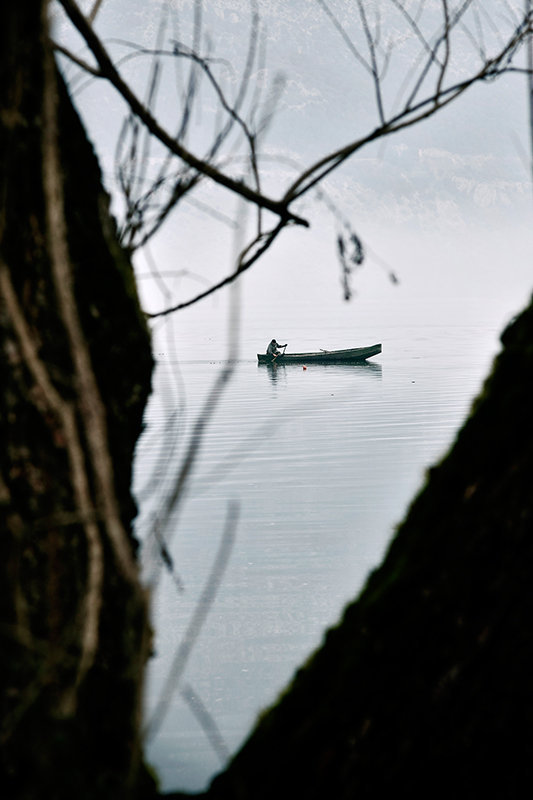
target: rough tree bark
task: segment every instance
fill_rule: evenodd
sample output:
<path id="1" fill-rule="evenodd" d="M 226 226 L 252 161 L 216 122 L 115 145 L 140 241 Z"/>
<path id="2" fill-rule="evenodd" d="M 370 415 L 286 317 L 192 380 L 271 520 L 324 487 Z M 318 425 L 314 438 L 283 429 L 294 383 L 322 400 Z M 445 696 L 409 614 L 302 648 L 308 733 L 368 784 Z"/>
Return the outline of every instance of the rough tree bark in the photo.
<path id="1" fill-rule="evenodd" d="M 140 697 L 149 637 L 145 599 L 138 580 L 131 524 L 135 509 L 130 493 L 132 455 L 149 386 L 152 366 L 149 337 L 138 303 L 131 265 L 117 242 L 96 159 L 56 71 L 48 38 L 45 0 L 0 3 L 0 586 L 2 675 L 0 791 L 3 797 L 108 798 L 133 797 L 150 791 L 140 748 Z"/>

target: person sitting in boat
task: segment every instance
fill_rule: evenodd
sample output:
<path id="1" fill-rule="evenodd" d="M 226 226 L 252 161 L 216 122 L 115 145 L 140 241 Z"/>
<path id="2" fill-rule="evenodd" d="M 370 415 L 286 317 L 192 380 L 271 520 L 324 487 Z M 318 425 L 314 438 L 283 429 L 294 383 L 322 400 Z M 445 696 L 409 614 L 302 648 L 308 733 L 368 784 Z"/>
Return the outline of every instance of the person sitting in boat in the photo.
<path id="1" fill-rule="evenodd" d="M 266 351 L 266 355 L 272 357 L 273 359 L 280 355 L 284 353 L 278 348 L 286 348 L 287 344 L 282 345 L 277 343 L 275 339 L 272 339 L 268 346 Z"/>

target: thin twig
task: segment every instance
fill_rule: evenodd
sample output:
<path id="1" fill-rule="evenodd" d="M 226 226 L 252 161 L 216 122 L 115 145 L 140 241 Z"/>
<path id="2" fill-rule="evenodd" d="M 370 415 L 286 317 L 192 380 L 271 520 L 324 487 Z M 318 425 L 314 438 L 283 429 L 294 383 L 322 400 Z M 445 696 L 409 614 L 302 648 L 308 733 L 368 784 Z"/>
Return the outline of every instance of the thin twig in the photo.
<path id="1" fill-rule="evenodd" d="M 221 185 L 255 205 L 270 211 L 286 222 L 291 222 L 306 227 L 310 226 L 308 221 L 290 211 L 287 203 L 273 200 L 257 192 L 241 181 L 236 180 L 221 172 L 211 164 L 195 156 L 165 130 L 160 125 L 144 106 L 118 73 L 110 57 L 102 44 L 73 0 L 59 0 L 69 18 L 85 40 L 96 59 L 102 72 L 127 103 L 132 111 L 164 146 L 190 166 L 206 177 Z"/>
<path id="2" fill-rule="evenodd" d="M 160 228 L 177 203 L 195 187 L 201 177 L 199 173 L 191 174 L 187 171 L 179 170 L 173 181 L 173 187 L 165 203 L 159 207 L 156 217 L 149 226 L 144 216 L 152 203 L 157 203 L 157 196 L 169 184 L 169 178 L 166 174 L 173 156 L 168 150 L 158 175 L 147 190 L 143 190 L 144 179 L 140 177 L 126 181 L 124 175 L 125 168 L 132 176 L 136 168 L 135 159 L 131 155 L 123 167 L 119 157 L 120 150 L 126 131 L 130 129 L 133 136 L 137 134 L 137 125 L 130 115 L 124 124 L 117 149 L 118 179 L 125 198 L 127 207 L 126 220 L 121 232 L 121 242 L 131 251 L 143 246 Z M 201 69 L 215 93 L 219 108 L 227 115 L 227 121 L 220 128 L 203 159 L 207 162 L 211 162 L 229 136 L 235 125 L 239 126 L 248 146 L 248 160 L 255 190 L 261 191 L 256 149 L 257 137 L 240 113 L 250 82 L 252 69 L 255 61 L 258 23 L 258 14 L 254 3 L 250 30 L 248 51 L 236 98 L 233 104 L 228 101 L 220 83 L 215 76 L 211 64 L 226 62 L 201 56 L 197 51 L 198 43 L 196 34 L 192 50 L 175 40 L 172 51 L 163 50 L 159 42 L 155 49 L 147 49 L 124 41 L 120 43 L 135 50 L 136 55 L 150 55 L 157 65 L 162 57 L 185 57 Z M 188 110 L 183 117 L 181 127 L 176 135 L 176 140 L 184 137 L 183 119 L 189 118 L 194 95 L 193 90 L 192 70 L 185 102 Z M 135 182 L 143 193 L 134 201 L 132 188 Z M 152 112 L 151 103 L 144 103 L 147 110 Z M 257 208 L 260 221 L 261 209 Z M 252 103 L 252 116 L 255 111 Z M 162 39 L 161 30 L 158 39 Z M 146 159 L 141 163 L 146 164 Z"/>
<path id="3" fill-rule="evenodd" d="M 269 248 L 273 243 L 277 237 L 286 226 L 285 221 L 280 221 L 274 228 L 267 232 L 263 232 L 252 241 L 242 253 L 237 267 L 233 272 L 214 284 L 204 291 L 199 293 L 191 298 L 157 312 L 146 312 L 146 317 L 152 319 L 165 316 L 193 305 L 197 303 L 218 291 L 222 288 L 231 284 L 252 266 Z"/>
<path id="4" fill-rule="evenodd" d="M 171 514 L 175 517 L 185 497 L 185 489 L 197 459 L 204 432 L 212 417 L 223 390 L 229 381 L 234 369 L 234 363 L 229 359 L 224 367 L 219 373 L 203 407 L 195 422 L 187 449 L 182 459 L 179 471 L 173 482 L 172 488 L 165 498 L 161 508 L 158 512 L 154 525 L 154 530 L 160 528 L 163 521 L 167 521 Z M 149 584 L 154 586 L 157 582 L 159 569 L 156 565 L 149 578 Z M 164 545 L 166 546 L 170 543 L 168 537 Z"/>
<path id="5" fill-rule="evenodd" d="M 442 90 L 442 86 L 446 73 L 450 58 L 451 47 L 450 44 L 450 24 L 448 6 L 447 0 L 441 0 L 442 4 L 444 21 L 444 55 L 442 67 L 439 73 L 435 93 L 436 102 L 438 102 Z"/>
<path id="6" fill-rule="evenodd" d="M 447 26 L 444 26 L 432 49 L 436 55 L 446 37 L 450 35 L 450 29 L 459 23 L 473 1 L 474 0 L 464 0 L 463 4 L 456 10 L 453 19 L 449 21 Z M 406 109 L 410 109 L 416 98 L 432 66 L 436 60 L 436 56 L 430 53 L 425 65 L 420 71 L 418 78 L 405 104 Z"/>
<path id="7" fill-rule="evenodd" d="M 527 60 L 528 72 L 527 76 L 528 94 L 529 128 L 531 151 L 530 160 L 532 173 L 533 175 L 533 34 L 530 33 L 527 39 Z M 531 19 L 533 15 L 533 0 L 525 0 L 525 12 L 527 17 Z"/>
<path id="8" fill-rule="evenodd" d="M 369 51 L 370 57 L 371 73 L 373 80 L 379 119 L 382 125 L 385 123 L 385 117 L 382 94 L 381 83 L 381 78 L 379 72 L 376 53 L 376 44 L 370 30 L 364 7 L 361 0 L 357 0 L 358 9 Z"/>
<path id="9" fill-rule="evenodd" d="M 94 21 L 102 4 L 103 0 L 95 0 L 94 4 L 91 10 L 88 15 L 88 21 L 92 24 Z"/>
<path id="10" fill-rule="evenodd" d="M 319 5 L 331 22 L 342 38 L 347 48 L 357 61 L 368 73 L 372 74 L 372 69 L 369 63 L 361 54 L 351 39 L 346 32 L 344 28 L 324 0 L 316 0 L 317 4 Z"/>
<path id="11" fill-rule="evenodd" d="M 98 68 L 93 66 L 86 61 L 75 55 L 72 51 L 55 41 L 51 42 L 55 50 L 67 58 L 79 67 L 85 72 L 97 78 L 102 78 L 103 76 L 101 72 Z"/>
<path id="12" fill-rule="evenodd" d="M 442 89 L 438 101 L 433 94 L 411 107 L 407 106 L 396 115 L 367 135 L 322 158 L 302 173 L 287 191 L 284 200 L 292 201 L 306 193 L 326 176 L 366 144 L 409 127 L 433 115 L 442 108 L 448 105 L 473 85 L 511 70 L 508 60 L 528 31 L 528 27 L 522 26 L 516 30 L 504 49 L 491 59 L 486 61 L 480 70 L 465 80 Z"/>
<path id="13" fill-rule="evenodd" d="M 185 684 L 180 692 L 180 695 L 196 718 L 219 760 L 222 767 L 226 764 L 230 756 L 230 752 L 218 727 L 213 717 L 206 707 L 199 696 L 190 684 Z"/>

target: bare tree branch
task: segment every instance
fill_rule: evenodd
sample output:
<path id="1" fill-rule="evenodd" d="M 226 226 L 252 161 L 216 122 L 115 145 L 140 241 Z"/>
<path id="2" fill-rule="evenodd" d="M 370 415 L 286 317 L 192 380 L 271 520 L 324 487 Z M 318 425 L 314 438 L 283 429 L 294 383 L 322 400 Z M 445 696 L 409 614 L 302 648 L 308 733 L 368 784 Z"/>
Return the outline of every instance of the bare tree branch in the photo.
<path id="1" fill-rule="evenodd" d="M 527 41 L 528 88 L 529 131 L 531 146 L 530 162 L 532 172 L 533 174 L 533 36 L 530 32 Z M 524 0 L 525 6 L 525 12 L 527 16 L 532 17 L 533 15 L 533 0 Z"/>
<path id="2" fill-rule="evenodd" d="M 85 72 L 97 78 L 102 78 L 103 76 L 100 70 L 79 57 L 56 41 L 52 41 L 55 50 L 60 53 Z"/>
<path id="3" fill-rule="evenodd" d="M 373 81 L 379 118 L 382 125 L 385 123 L 385 114 L 383 106 L 381 76 L 378 68 L 376 52 L 376 43 L 371 33 L 366 15 L 365 9 L 362 0 L 357 0 L 358 9 L 370 55 L 371 74 Z"/>
<path id="4" fill-rule="evenodd" d="M 270 211 L 285 221 L 308 227 L 308 221 L 291 212 L 287 203 L 274 200 L 263 195 L 252 189 L 243 182 L 232 178 L 217 169 L 211 164 L 195 156 L 165 130 L 160 125 L 145 107 L 121 77 L 104 47 L 73 0 L 59 0 L 69 18 L 85 40 L 96 59 L 101 71 L 117 90 L 135 114 L 151 132 L 167 149 L 201 174 L 259 207 Z"/>
<path id="5" fill-rule="evenodd" d="M 237 269 L 204 291 L 187 300 L 181 302 L 175 305 L 158 312 L 146 313 L 147 318 L 152 319 L 159 317 L 165 316 L 193 305 L 213 294 L 222 288 L 231 284 L 252 266 L 270 247 L 281 232 L 287 225 L 282 219 L 274 228 L 267 232 L 259 234 L 245 249 L 240 256 Z"/>
<path id="6" fill-rule="evenodd" d="M 438 66 L 442 66 L 438 60 L 438 56 L 434 49 L 423 34 L 418 24 L 416 17 L 412 16 L 406 9 L 403 3 L 398 0 L 391 0 L 392 4 L 398 9 L 406 20 L 409 26 L 414 31 L 415 35 L 422 45 L 423 49 L 428 53 L 430 59 L 435 61 Z"/>
<path id="7" fill-rule="evenodd" d="M 194 425 L 189 442 L 171 489 L 168 493 L 157 512 L 157 517 L 154 524 L 154 529 L 159 530 L 163 522 L 167 522 L 171 514 L 176 514 L 185 496 L 185 488 L 196 462 L 204 432 L 212 417 L 219 399 L 233 372 L 234 365 L 230 359 L 220 372 Z M 159 570 L 155 569 L 149 579 L 150 584 L 156 584 Z M 167 311 L 152 316 L 164 316 L 171 312 Z M 165 545 L 169 544 L 167 539 Z"/>
<path id="8" fill-rule="evenodd" d="M 328 17 L 341 36 L 347 48 L 352 54 L 356 60 L 368 73 L 372 75 L 372 67 L 359 51 L 351 39 L 347 34 L 345 30 L 324 0 L 316 0 L 317 3 Z"/>
<path id="9" fill-rule="evenodd" d="M 199 723 L 206 737 L 219 760 L 221 765 L 224 766 L 230 757 L 230 752 L 213 717 L 209 712 L 199 696 L 190 684 L 185 684 L 179 694 L 187 704 L 193 714 Z"/>
<path id="10" fill-rule="evenodd" d="M 94 21 L 102 4 L 103 0 L 95 0 L 94 4 L 89 14 L 88 15 L 88 21 L 92 24 Z"/>
<path id="11" fill-rule="evenodd" d="M 409 101 L 400 112 L 375 129 L 369 134 L 322 158 L 302 173 L 287 191 L 284 200 L 290 202 L 302 196 L 356 152 L 366 145 L 375 140 L 407 128 L 433 115 L 459 97 L 474 84 L 491 79 L 511 70 L 509 63 L 518 45 L 524 40 L 531 30 L 531 21 L 528 17 L 514 33 L 503 49 L 494 57 L 486 61 L 478 71 L 465 80 L 441 89 L 438 97 L 433 94 L 413 105 Z"/>
<path id="12" fill-rule="evenodd" d="M 430 53 L 425 65 L 420 71 L 418 78 L 405 104 L 406 109 L 410 108 L 418 94 L 428 74 L 430 69 L 436 60 L 436 55 L 442 44 L 450 34 L 450 27 L 452 28 L 459 22 L 470 6 L 473 0 L 464 0 L 461 6 L 456 11 L 453 18 L 448 21 L 447 25 L 443 26 L 441 32 L 432 48 L 433 53 Z M 441 64 L 441 70 L 445 67 Z"/>
<path id="13" fill-rule="evenodd" d="M 437 101 L 440 96 L 442 90 L 442 86 L 446 73 L 450 58 L 450 52 L 451 48 L 450 43 L 450 21 L 449 17 L 448 4 L 447 0 L 441 0 L 443 9 L 444 27 L 444 55 L 441 69 L 438 76 L 437 84 L 435 94 Z"/>
<path id="14" fill-rule="evenodd" d="M 216 59 L 200 54 L 200 42 L 203 28 L 201 0 L 194 2 L 193 46 L 187 47 L 175 39 L 172 51 L 161 49 L 160 42 L 154 50 L 132 46 L 136 55 L 149 55 L 154 59 L 147 100 L 143 103 L 122 79 L 109 55 L 73 0 L 58 0 L 85 40 L 99 67 L 91 74 L 109 80 L 127 103 L 131 111 L 120 138 L 117 153 L 117 176 L 127 204 L 123 243 L 130 249 L 141 247 L 158 231 L 180 200 L 188 195 L 205 177 L 246 199 L 258 209 L 256 236 L 241 255 L 237 269 L 194 296 L 160 311 L 147 314 L 151 318 L 165 315 L 192 305 L 234 281 L 266 251 L 289 222 L 308 226 L 307 221 L 290 211 L 291 205 L 362 148 L 372 142 L 409 127 L 429 117 L 459 97 L 474 84 L 518 69 L 511 64 L 516 49 L 529 33 L 532 14 L 525 13 L 509 36 L 501 38 L 500 50 L 489 59 L 480 14 L 474 0 L 462 0 L 453 6 L 446 0 L 440 0 L 441 20 L 438 30 L 430 38 L 422 29 L 424 2 L 412 11 L 403 0 L 392 0 L 392 5 L 407 23 L 424 60 L 411 75 L 409 93 L 399 110 L 387 112 L 384 102 L 384 76 L 391 60 L 392 44 L 382 47 L 381 18 L 376 10 L 373 29 L 363 0 L 356 0 L 359 18 L 368 53 L 365 58 L 324 0 L 315 0 L 341 36 L 348 50 L 371 77 L 378 111 L 379 125 L 372 131 L 321 158 L 299 173 L 280 200 L 274 200 L 262 194 L 257 143 L 258 132 L 272 112 L 268 111 L 258 126 L 253 123 L 259 104 L 259 88 L 253 98 L 249 120 L 245 119 L 242 109 L 256 55 L 259 24 L 256 3 L 252 7 L 251 30 L 245 64 L 235 100 L 231 101 L 213 70 Z M 158 124 L 153 106 L 160 59 L 170 57 L 190 60 L 189 76 L 184 92 L 181 119 L 176 135 L 172 136 Z M 218 109 L 226 117 L 204 156 L 200 158 L 183 146 L 193 98 L 200 74 L 215 93 Z M 215 166 L 212 162 L 234 126 L 238 127 L 246 144 L 251 182 L 230 177 L 227 168 L 231 161 Z M 458 28 L 469 38 L 481 59 L 480 67 L 461 81 L 446 83 L 451 68 L 452 34 Z M 167 153 L 158 175 L 149 182 L 145 173 L 149 143 L 152 136 L 163 145 Z M 264 232 L 261 214 L 262 209 L 278 215 L 279 223 Z M 464 19 L 471 9 L 479 43 Z M 139 151 L 140 124 L 147 130 L 144 151 Z M 434 78 L 433 89 L 419 100 L 422 87 L 428 85 L 430 76 Z M 176 156 L 181 165 L 170 174 L 171 161 Z M 514 19 L 509 8 L 508 20 Z"/>

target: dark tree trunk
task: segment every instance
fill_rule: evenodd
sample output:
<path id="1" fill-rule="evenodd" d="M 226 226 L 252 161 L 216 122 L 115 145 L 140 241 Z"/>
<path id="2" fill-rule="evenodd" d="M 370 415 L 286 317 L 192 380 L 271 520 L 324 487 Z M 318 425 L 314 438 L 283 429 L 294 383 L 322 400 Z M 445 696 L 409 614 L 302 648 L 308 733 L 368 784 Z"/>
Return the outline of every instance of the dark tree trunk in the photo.
<path id="1" fill-rule="evenodd" d="M 328 633 L 322 647 L 299 673 L 279 703 L 265 715 L 227 771 L 214 781 L 208 798 L 307 798 L 377 798 L 403 794 L 408 797 L 520 797 L 532 790 L 533 766 L 533 309 L 532 305 L 505 331 L 503 352 L 449 455 L 434 469 L 398 531 L 383 565 L 371 576 L 359 599 L 348 608 L 340 625 Z"/>
<path id="2" fill-rule="evenodd" d="M 149 641 L 146 602 L 138 580 L 131 524 L 135 509 L 130 493 L 132 455 L 150 382 L 152 365 L 149 338 L 138 303 L 131 266 L 117 242 L 96 159 L 56 72 L 48 40 L 44 0 L 0 3 L 0 585 L 2 678 L 0 792 L 3 797 L 118 798 L 148 792 L 140 746 L 140 697 Z"/>

